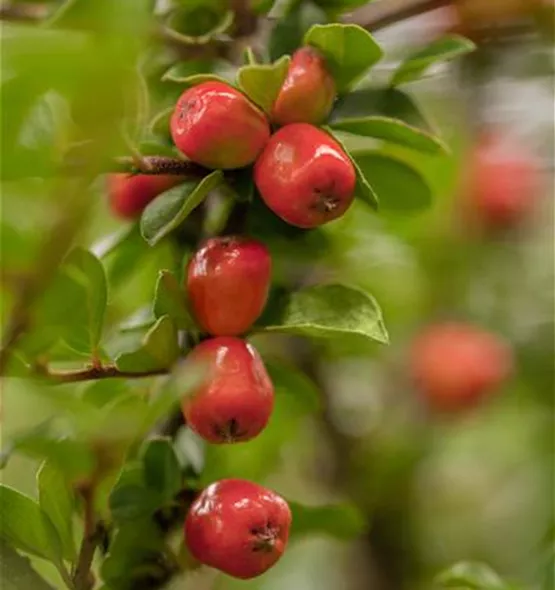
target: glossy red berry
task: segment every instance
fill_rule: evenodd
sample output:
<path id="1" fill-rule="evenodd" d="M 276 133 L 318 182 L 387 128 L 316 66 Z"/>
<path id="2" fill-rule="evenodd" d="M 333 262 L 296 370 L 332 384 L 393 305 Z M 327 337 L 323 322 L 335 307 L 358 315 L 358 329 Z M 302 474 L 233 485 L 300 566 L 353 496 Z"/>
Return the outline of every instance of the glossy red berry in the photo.
<path id="1" fill-rule="evenodd" d="M 250 102 L 244 94 L 229 85 L 219 82 L 206 82 L 186 90 L 179 99 L 171 119 L 171 133 L 175 144 L 180 151 L 192 161 L 209 168 L 220 169 L 233 169 L 247 166 L 255 160 L 270 136 L 269 124 L 263 112 Z"/>
<path id="2" fill-rule="evenodd" d="M 344 214 L 353 200 L 356 178 L 354 167 L 348 156 L 334 139 L 323 131 L 311 125 L 303 123 L 296 123 L 282 128 L 273 135 L 256 162 L 254 170 L 255 183 L 266 205 L 280 217 L 292 225 L 304 228 L 316 227 L 338 218 Z"/>
<path id="3" fill-rule="evenodd" d="M 261 575 L 276 563 L 284 553 L 288 540 L 291 521 L 291 512 L 286 501 L 273 491 L 251 482 L 237 479 L 227 479 L 212 484 L 205 489 L 192 504 L 188 513 L 185 524 L 185 537 L 187 546 L 192 555 L 199 561 L 237 578 L 248 579 Z"/>
<path id="4" fill-rule="evenodd" d="M 274 389 L 262 360 L 252 345 L 238 338 L 230 337 L 219 337 L 206 340 L 196 346 L 187 359 L 198 363 L 208 373 L 204 383 L 191 395 L 186 396 L 182 403 L 183 413 L 188 425 L 204 439 L 212 443 L 227 443 L 248 441 L 258 435 L 264 428 L 269 420 L 274 405 Z"/>
<path id="5" fill-rule="evenodd" d="M 505 343 L 493 334 L 471 325 L 459 323 L 445 323 L 430 327 L 417 337 L 413 343 L 411 355 L 411 371 L 417 387 L 433 408 L 440 410 L 455 411 L 474 406 L 484 398 L 494 392 L 508 376 L 512 367 L 511 353 Z"/>
<path id="6" fill-rule="evenodd" d="M 336 87 L 335 82 L 328 70 L 323 56 L 315 49 L 311 47 L 303 47 L 293 54 L 287 75 L 272 109 L 271 120 L 280 125 L 302 122 L 314 124 L 320 124 L 326 120 L 332 109 L 336 94 Z"/>
<path id="7" fill-rule="evenodd" d="M 233 236 L 210 239 L 195 253 L 188 266 L 187 287 L 190 302 L 197 320 L 204 331 L 216 336 L 232 336 L 239 335 L 247 331 L 262 312 L 267 299 L 271 275 L 271 259 L 267 248 L 260 242 L 246 238 Z"/>
<path id="8" fill-rule="evenodd" d="M 465 189 L 467 212 L 471 219 L 485 228 L 498 229 L 507 229 L 515 227 L 527 219 L 535 207 L 539 193 L 539 182 L 540 172 L 536 160 L 521 146 L 513 144 L 501 135 L 490 133 L 481 138 L 471 159 Z"/>
<path id="9" fill-rule="evenodd" d="M 107 179 L 110 207 L 114 214 L 121 218 L 132 219 L 139 217 L 146 206 L 160 194 L 184 181 L 183 177 L 172 175 L 149 175 L 139 174 L 135 175 L 125 174 L 110 174 Z"/>

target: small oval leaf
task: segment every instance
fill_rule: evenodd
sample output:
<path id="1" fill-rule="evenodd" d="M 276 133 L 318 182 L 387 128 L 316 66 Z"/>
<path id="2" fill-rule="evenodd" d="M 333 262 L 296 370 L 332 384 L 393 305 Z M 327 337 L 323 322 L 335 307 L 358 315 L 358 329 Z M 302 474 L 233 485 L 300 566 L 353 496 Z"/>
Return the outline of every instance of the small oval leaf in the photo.
<path id="1" fill-rule="evenodd" d="M 155 317 L 160 318 L 165 315 L 171 317 L 175 322 L 178 328 L 185 330 L 196 329 L 196 325 L 186 305 L 186 293 L 180 286 L 173 274 L 167 270 L 161 270 L 159 274 L 155 292 L 154 306 L 153 311 Z"/>
<path id="2" fill-rule="evenodd" d="M 182 184 L 165 192 L 160 195 L 146 207 L 142 215 L 140 223 L 141 235 L 151 246 L 156 244 L 164 237 L 179 226 L 194 209 L 204 200 L 208 193 L 218 187 L 223 182 L 223 174 L 221 170 L 216 170 L 199 181 L 195 180 L 186 181 Z"/>
<path id="3" fill-rule="evenodd" d="M 420 78 L 428 68 L 437 63 L 452 60 L 475 50 L 475 44 L 467 38 L 457 35 L 448 35 L 433 42 L 426 47 L 418 51 L 405 60 L 397 69 L 394 73 L 391 82 L 391 86 L 395 86 L 414 81 Z"/>
<path id="4" fill-rule="evenodd" d="M 326 25 L 314 25 L 309 29 L 304 38 L 304 44 L 314 46 L 325 56 L 329 69 L 335 80 L 339 94 L 345 92 L 373 66 L 382 56 L 382 51 L 370 33 L 358 25 L 350 24 L 328 24 Z"/>
<path id="5" fill-rule="evenodd" d="M 262 331 L 287 333 L 319 338 L 328 338 L 345 334 L 357 334 L 381 343 L 388 343 L 388 335 L 384 325 L 380 308 L 373 297 L 360 289 L 340 284 L 328 284 L 326 285 L 312 286 L 283 296 L 264 315 L 258 328 Z"/>
<path id="6" fill-rule="evenodd" d="M 388 155 L 373 151 L 358 152 L 354 151 L 352 155 L 362 172 L 376 192 L 380 200 L 380 209 L 387 211 L 419 211 L 430 206 L 432 199 L 432 190 L 420 173 L 403 161 Z"/>
<path id="7" fill-rule="evenodd" d="M 144 474 L 146 486 L 157 491 L 167 500 L 170 500 L 180 491 L 182 483 L 181 468 L 170 439 L 161 438 L 159 439 L 153 439 L 147 442 L 143 455 Z"/>
<path id="8" fill-rule="evenodd" d="M 273 105 L 278 95 L 287 74 L 290 62 L 290 57 L 284 56 L 273 64 L 269 65 L 263 64 L 259 64 L 247 65 L 240 68 L 237 74 L 237 79 L 238 85 L 253 102 L 263 109 L 266 113 L 270 113 Z"/>

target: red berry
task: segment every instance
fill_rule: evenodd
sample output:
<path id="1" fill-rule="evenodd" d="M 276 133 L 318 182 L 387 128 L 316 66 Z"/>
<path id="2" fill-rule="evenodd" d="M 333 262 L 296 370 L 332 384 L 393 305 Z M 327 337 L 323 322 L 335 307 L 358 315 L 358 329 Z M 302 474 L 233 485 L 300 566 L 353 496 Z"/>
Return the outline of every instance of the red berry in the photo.
<path id="1" fill-rule="evenodd" d="M 273 386 L 260 357 L 252 345 L 240 339 L 232 337 L 216 337 L 202 342 L 189 354 L 189 359 L 200 364 L 208 373 L 206 380 L 193 394 L 184 398 L 182 408 L 187 424 L 205 440 L 214 443 L 226 443 L 247 441 L 258 435 L 265 427 L 272 412 L 274 401 Z"/>
<path id="2" fill-rule="evenodd" d="M 313 126 L 303 123 L 296 123 L 282 128 L 273 135 L 256 162 L 254 170 L 255 183 L 266 205 L 284 220 L 292 225 L 304 228 L 316 227 L 342 216 L 348 208 L 353 200 L 356 176 L 352 162 L 336 141 L 323 131 Z"/>
<path id="3" fill-rule="evenodd" d="M 171 133 L 175 144 L 180 151 L 191 160 L 208 168 L 221 169 L 233 169 L 247 166 L 255 160 L 270 136 L 269 124 L 264 114 L 243 94 L 229 85 L 219 82 L 205 82 L 185 91 L 178 100 L 176 107 L 171 119 Z"/>
<path id="4" fill-rule="evenodd" d="M 292 516 L 287 502 L 276 493 L 252 482 L 235 479 L 227 479 L 212 484 L 205 489 L 191 505 L 185 524 L 185 536 L 187 545 L 192 555 L 201 562 L 237 578 L 248 579 L 262 574 L 277 562 L 285 550 L 288 540 Z"/>
<path id="5" fill-rule="evenodd" d="M 303 47 L 293 54 L 287 75 L 272 110 L 271 120 L 280 125 L 285 125 L 300 122 L 319 124 L 326 120 L 331 111 L 336 94 L 335 81 L 327 69 L 325 59 L 313 47 Z"/>
<path id="6" fill-rule="evenodd" d="M 511 354 L 506 344 L 492 334 L 471 325 L 455 323 L 446 323 L 432 326 L 417 337 L 412 346 L 411 363 L 412 374 L 421 392 L 432 406 L 439 410 L 450 410 L 455 411 L 473 406 L 495 390 L 510 373 L 512 364 Z"/>
<path id="7" fill-rule="evenodd" d="M 160 194 L 185 181 L 182 177 L 174 175 L 146 175 L 140 174 L 134 175 L 122 174 L 112 174 L 107 177 L 110 206 L 113 212 L 118 216 L 127 219 L 133 219 L 138 217 L 149 203 Z"/>
<path id="8" fill-rule="evenodd" d="M 468 200 L 467 204 L 468 214 L 482 226 L 493 229 L 508 229 L 514 227 L 525 220 L 533 210 L 538 196 L 539 169 L 533 157 L 526 152 L 522 146 L 512 144 L 501 136 L 493 134 L 486 134 L 480 139 L 470 165 L 468 185 L 465 190 Z"/>
<path id="9" fill-rule="evenodd" d="M 268 251 L 264 245 L 257 241 L 239 237 L 222 237 L 208 240 L 194 255 L 188 266 L 187 288 L 191 304 L 199 324 L 209 334 L 221 336 L 234 336 L 246 332 L 262 312 L 267 299 L 271 274 L 271 259 Z"/>

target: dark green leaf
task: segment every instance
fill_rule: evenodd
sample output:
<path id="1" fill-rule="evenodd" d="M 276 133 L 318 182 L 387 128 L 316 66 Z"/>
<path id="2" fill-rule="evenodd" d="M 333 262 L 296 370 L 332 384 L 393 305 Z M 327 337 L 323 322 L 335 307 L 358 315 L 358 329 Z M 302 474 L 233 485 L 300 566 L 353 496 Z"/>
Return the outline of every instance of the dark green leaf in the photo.
<path id="1" fill-rule="evenodd" d="M 167 500 L 171 500 L 177 493 L 181 489 L 182 481 L 180 465 L 174 450 L 170 439 L 164 439 L 160 438 L 147 441 L 143 456 L 144 472 L 146 486 L 158 492 Z"/>
<path id="2" fill-rule="evenodd" d="M 116 362 L 117 367 L 122 371 L 139 372 L 146 372 L 170 368 L 179 356 L 179 349 L 177 341 L 177 330 L 173 321 L 167 316 L 162 316 L 147 333 L 140 348 L 132 352 L 124 353 L 117 357 Z"/>
<path id="3" fill-rule="evenodd" d="M 315 506 L 310 506 L 288 501 L 292 514 L 292 528 L 291 533 L 292 537 L 305 535 L 326 534 L 339 539 L 349 540 L 360 536 L 368 526 L 363 514 L 353 505 L 348 503 L 335 505 Z"/>
<path id="4" fill-rule="evenodd" d="M 374 209 L 378 209 L 379 203 L 379 198 L 368 181 L 364 173 L 359 166 L 356 160 L 352 156 L 352 154 L 348 151 L 343 143 L 331 129 L 324 127 L 323 129 L 327 131 L 335 140 L 341 146 L 343 150 L 350 158 L 356 173 L 356 180 L 354 196 L 363 200 L 367 203 Z"/>
<path id="5" fill-rule="evenodd" d="M 32 567 L 29 559 L 20 555 L 15 551 L 2 539 L 0 539 L 0 570 L 2 573 L 2 590 L 54 590 L 43 578 L 42 579 Z"/>
<path id="6" fill-rule="evenodd" d="M 0 521 L 2 525 L 0 529 L 0 536 L 15 548 L 36 556 L 44 558 L 58 564 L 62 561 L 62 553 L 60 539 L 55 528 L 36 502 L 30 498 L 7 486 L 0 485 Z"/>
<path id="7" fill-rule="evenodd" d="M 417 80 L 428 68 L 437 63 L 455 59 L 474 50 L 475 46 L 473 42 L 465 38 L 458 35 L 447 35 L 415 53 L 407 59 L 398 67 L 393 76 L 390 85 L 395 86 Z"/>
<path id="8" fill-rule="evenodd" d="M 348 118 L 360 118 L 370 116 L 382 116 L 400 120 L 414 127 L 430 131 L 432 128 L 414 99 L 399 89 L 392 88 L 384 89 L 365 88 L 356 90 L 340 98 L 336 103 L 331 115 L 332 122 Z"/>
<path id="9" fill-rule="evenodd" d="M 155 317 L 159 318 L 166 315 L 173 319 L 179 329 L 188 330 L 192 329 L 196 331 L 196 325 L 191 315 L 188 310 L 186 302 L 186 293 L 181 287 L 172 273 L 167 270 L 161 270 L 159 275 L 156 287 L 153 312 Z"/>
<path id="10" fill-rule="evenodd" d="M 274 309 L 268 310 L 261 319 L 258 329 L 263 331 L 295 334 L 312 337 L 328 338 L 345 334 L 357 334 L 382 343 L 388 343 L 388 335 L 383 322 L 380 308 L 372 296 L 359 289 L 339 284 L 326 284 L 328 285 L 311 286 L 285 296 L 275 305 Z"/>
<path id="11" fill-rule="evenodd" d="M 307 376 L 294 366 L 283 361 L 279 361 L 272 359 L 265 359 L 265 365 L 274 387 L 275 392 L 277 396 L 292 396 L 298 407 L 298 414 L 313 414 L 318 412 L 321 407 L 321 403 L 320 394 L 316 386 Z"/>
<path id="12" fill-rule="evenodd" d="M 128 224 L 113 233 L 103 237 L 93 244 L 90 251 L 99 259 L 109 256 L 116 249 L 129 239 L 136 233 L 136 224 Z"/>
<path id="13" fill-rule="evenodd" d="M 237 79 L 238 85 L 252 101 L 262 108 L 266 113 L 270 113 L 273 105 L 278 95 L 289 68 L 290 60 L 289 56 L 284 56 L 273 64 L 269 65 L 264 64 L 248 65 L 241 67 L 237 74 Z"/>
<path id="14" fill-rule="evenodd" d="M 164 109 L 153 116 L 148 125 L 148 131 L 152 134 L 158 136 L 164 137 L 168 137 L 170 133 L 170 123 L 171 117 L 175 109 L 173 105 Z"/>
<path id="15" fill-rule="evenodd" d="M 357 25 L 331 24 L 327 25 L 314 25 L 306 34 L 304 38 L 304 44 L 317 48 L 325 57 L 329 68 L 335 80 L 339 93 L 344 93 L 374 65 L 382 56 L 382 51 L 369 32 Z"/>
<path id="16" fill-rule="evenodd" d="M 488 566 L 482 563 L 466 562 L 460 562 L 439 574 L 435 583 L 438 588 L 462 590 L 510 590 L 509 586 L 505 584 L 501 578 Z"/>
<path id="17" fill-rule="evenodd" d="M 141 234 L 150 245 L 155 245 L 164 237 L 179 226 L 196 207 L 204 200 L 208 193 L 218 187 L 223 180 L 223 174 L 220 170 L 216 170 L 199 181 L 188 181 L 163 193 L 147 206 L 141 217 Z"/>
<path id="18" fill-rule="evenodd" d="M 130 521 L 151 516 L 163 503 L 163 498 L 161 494 L 151 489 L 137 485 L 130 484 L 116 487 L 110 496 L 109 504 L 111 513 L 114 520 L 118 522 Z"/>
<path id="19" fill-rule="evenodd" d="M 430 187 L 420 173 L 402 160 L 381 153 L 379 152 L 351 152 L 354 159 L 363 173 L 378 195 L 381 209 L 397 211 L 417 211 L 429 207 L 432 200 L 432 193 Z"/>
<path id="20" fill-rule="evenodd" d="M 37 475 L 37 479 L 40 507 L 50 520 L 56 529 L 60 538 L 64 558 L 72 562 L 76 559 L 76 548 L 73 531 L 74 496 L 66 478 L 60 470 L 50 462 L 44 462 L 41 466 Z"/>
<path id="21" fill-rule="evenodd" d="M 315 0 L 315 3 L 328 11 L 333 14 L 339 14 L 350 11 L 349 12 L 362 5 L 367 4 L 367 0 Z"/>
<path id="22" fill-rule="evenodd" d="M 202 45 L 210 42 L 227 31 L 233 23 L 233 12 L 229 10 L 224 10 L 224 3 L 218 2 L 189 2 L 172 11 L 166 21 L 166 34 L 177 41 L 186 45 Z"/>
<path id="23" fill-rule="evenodd" d="M 381 116 L 368 116 L 370 117 L 338 120 L 330 124 L 333 129 L 357 135 L 375 138 L 397 144 L 423 152 L 432 154 L 447 153 L 449 149 L 438 138 L 425 131 L 409 125 L 399 120 Z"/>

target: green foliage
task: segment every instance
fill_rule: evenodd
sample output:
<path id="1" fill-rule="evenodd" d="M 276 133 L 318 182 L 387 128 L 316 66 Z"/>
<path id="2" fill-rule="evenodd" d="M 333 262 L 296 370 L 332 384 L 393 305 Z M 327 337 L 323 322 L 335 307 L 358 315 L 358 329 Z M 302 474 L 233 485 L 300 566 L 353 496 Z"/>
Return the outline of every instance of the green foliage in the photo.
<path id="1" fill-rule="evenodd" d="M 256 64 L 245 65 L 238 70 L 237 77 L 237 81 L 238 85 L 252 101 L 263 109 L 266 113 L 270 113 L 287 74 L 290 62 L 290 57 L 284 56 L 274 63 L 270 65 Z"/>
<path id="2" fill-rule="evenodd" d="M 382 343 L 388 343 L 388 337 L 378 305 L 372 296 L 356 288 L 339 284 L 329 284 L 308 287 L 292 293 L 279 297 L 262 317 L 257 329 L 268 332 L 277 332 L 319 338 L 328 338 L 344 334 L 355 334 Z"/>
<path id="3" fill-rule="evenodd" d="M 314 25 L 306 34 L 304 38 L 304 44 L 313 46 L 325 56 L 328 66 L 335 80 L 339 93 L 344 93 L 372 67 L 382 56 L 382 51 L 371 35 L 364 29 L 356 25 L 349 25 L 332 24 L 328 25 Z"/>
<path id="4" fill-rule="evenodd" d="M 367 523 L 363 514 L 353 505 L 347 503 L 343 504 L 319 506 L 311 506 L 289 501 L 293 523 L 291 533 L 293 539 L 305 535 L 324 534 L 340 539 L 349 540 L 360 536 L 365 530 Z"/>
<path id="5" fill-rule="evenodd" d="M 463 37 L 456 35 L 449 35 L 433 42 L 428 46 L 418 51 L 404 61 L 396 70 L 391 80 L 391 85 L 395 86 L 417 80 L 434 64 L 454 59 L 474 50 L 476 46 L 471 41 Z"/>
<path id="6" fill-rule="evenodd" d="M 375 151 L 353 151 L 352 156 L 364 176 L 369 179 L 379 198 L 381 209 L 395 211 L 416 211 L 429 207 L 432 200 L 432 194 L 431 189 L 421 174 L 403 160 Z"/>
<path id="7" fill-rule="evenodd" d="M 170 440 L 161 438 L 148 441 L 143 453 L 143 461 L 145 478 L 145 482 L 148 487 L 159 492 L 168 500 L 172 499 L 180 490 L 182 486 L 182 479 L 180 471 L 180 465 Z"/>
<path id="8" fill-rule="evenodd" d="M 141 233 L 145 240 L 152 246 L 158 243 L 161 239 L 180 226 L 190 213 L 205 199 L 209 192 L 217 188 L 223 182 L 223 175 L 221 171 L 216 170 L 199 181 L 190 180 L 163 193 L 148 205 L 141 216 Z"/>
<path id="9" fill-rule="evenodd" d="M 30 561 L 16 552 L 12 548 L 4 539 L 0 539 L 0 569 L 2 572 L 2 582 L 4 590 L 27 590 L 32 588 L 34 590 L 54 590 L 37 573 L 32 567 Z"/>
<path id="10" fill-rule="evenodd" d="M 196 331 L 196 327 L 195 322 L 187 308 L 185 292 L 180 286 L 173 274 L 167 270 L 162 270 L 159 274 L 155 292 L 153 312 L 155 317 L 158 319 L 166 315 L 171 318 L 179 329 Z"/>
<path id="11" fill-rule="evenodd" d="M 515 588 L 506 584 L 490 567 L 482 563 L 468 562 L 462 562 L 454 565 L 437 576 L 436 583 L 437 588 L 463 590 L 515 590 Z"/>

